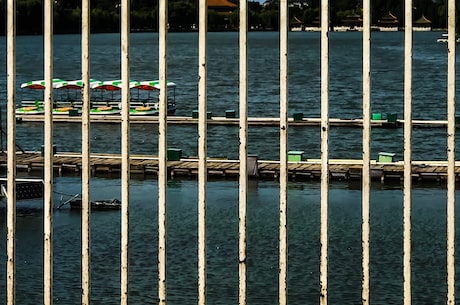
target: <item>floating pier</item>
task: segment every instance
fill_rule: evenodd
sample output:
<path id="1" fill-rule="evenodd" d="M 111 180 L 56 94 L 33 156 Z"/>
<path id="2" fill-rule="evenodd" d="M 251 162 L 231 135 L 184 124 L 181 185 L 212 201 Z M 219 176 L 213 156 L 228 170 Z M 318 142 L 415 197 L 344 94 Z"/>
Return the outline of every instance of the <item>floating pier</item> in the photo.
<path id="1" fill-rule="evenodd" d="M 417 180 L 424 181 L 444 181 L 447 177 L 447 161 L 413 161 L 412 168 L 412 177 Z M 289 180 L 310 180 L 319 179 L 321 175 L 321 161 L 317 159 L 302 159 L 298 161 L 288 161 L 288 168 Z M 90 159 L 92 176 L 100 175 L 118 177 L 121 169 L 121 156 L 114 154 L 92 154 Z M 362 160 L 337 160 L 331 159 L 329 166 L 330 180 L 346 180 L 361 179 L 362 173 Z M 395 180 L 402 181 L 404 176 L 404 162 L 380 162 L 376 160 L 371 160 L 371 179 L 380 181 Z M 170 178 L 179 177 L 196 177 L 198 173 L 198 158 L 183 158 L 168 151 L 168 158 L 174 159 L 167 162 L 168 173 Z M 254 179 L 275 179 L 279 178 L 280 166 L 279 161 L 259 160 L 255 157 L 248 157 L 248 176 Z M 208 178 L 219 178 L 238 179 L 239 173 L 239 160 L 215 159 L 209 158 L 207 162 Z M 55 172 L 59 175 L 79 175 L 81 171 L 81 153 L 55 153 L 53 165 Z M 154 156 L 142 155 L 130 155 L 130 161 L 131 173 L 137 177 L 145 178 L 158 175 L 158 158 Z M 17 170 L 26 172 L 43 171 L 44 165 L 44 160 L 41 152 L 27 152 L 23 153 L 17 152 Z M 0 165 L 5 171 L 7 154 L 0 154 Z M 455 172 L 458 180 L 460 176 L 460 162 L 456 162 Z"/>
<path id="2" fill-rule="evenodd" d="M 248 117 L 248 125 L 253 126 L 279 126 L 280 122 L 280 118 L 270 117 Z M 306 118 L 294 116 L 288 119 L 289 126 L 321 126 L 321 118 Z M 404 120 L 390 119 L 371 119 L 371 127 L 390 128 L 396 128 L 404 126 Z M 355 119 L 350 119 L 330 118 L 329 121 L 330 126 L 353 127 L 363 127 L 363 120 L 359 118 Z M 239 119 L 235 117 L 223 117 L 207 115 L 207 125 L 239 125 Z M 191 117 L 181 116 L 167 116 L 167 123 L 173 125 L 194 124 L 198 124 L 198 118 L 193 115 Z M 447 128 L 447 121 L 425 120 L 413 120 L 412 124 L 414 128 L 421 127 L 434 128 L 432 127 Z M 91 115 L 89 120 L 93 123 L 121 123 L 121 115 Z M 158 124 L 158 116 L 130 116 L 130 123 L 135 124 Z M 60 114 L 58 115 L 53 115 L 53 122 L 77 123 L 81 123 L 81 116 L 72 116 Z M 43 122 L 45 117 L 41 114 L 37 115 L 29 114 L 24 115 L 16 115 L 17 122 Z"/>
<path id="3" fill-rule="evenodd" d="M 16 179 L 16 199 L 18 200 L 38 198 L 42 198 L 44 193 L 44 189 L 43 180 L 37 179 Z M 6 198 L 8 197 L 7 192 L 7 178 L 0 178 L 0 197 Z"/>

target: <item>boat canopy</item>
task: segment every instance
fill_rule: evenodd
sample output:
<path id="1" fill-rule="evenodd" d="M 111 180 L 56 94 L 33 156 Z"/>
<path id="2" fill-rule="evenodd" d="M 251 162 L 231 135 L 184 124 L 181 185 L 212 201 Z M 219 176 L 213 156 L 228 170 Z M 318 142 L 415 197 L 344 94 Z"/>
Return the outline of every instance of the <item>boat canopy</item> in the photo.
<path id="1" fill-rule="evenodd" d="M 59 83 L 55 88 L 60 89 L 82 89 L 83 87 L 83 80 L 71 80 L 73 81 L 68 81 L 63 83 Z M 102 82 L 98 80 L 92 79 L 90 79 L 90 88 L 92 88 L 94 86 L 98 86 L 98 85 L 102 84 Z"/>
<path id="2" fill-rule="evenodd" d="M 114 91 L 121 90 L 122 88 L 122 80 L 112 80 L 108 81 L 104 81 L 97 84 L 97 83 L 91 86 L 92 89 L 101 89 L 110 91 Z M 130 80 L 130 88 L 132 88 L 138 82 L 133 80 Z"/>
<path id="3" fill-rule="evenodd" d="M 21 88 L 26 88 L 33 89 L 44 90 L 45 88 L 45 80 L 36 80 L 27 82 L 21 84 Z M 52 80 L 53 86 L 53 88 L 58 88 L 58 86 L 62 85 L 68 82 L 64 81 L 66 80 L 58 79 L 54 79 Z"/>
<path id="4" fill-rule="evenodd" d="M 122 80 L 117 80 L 101 81 L 94 79 L 90 79 L 90 88 L 95 89 L 111 91 L 117 91 L 122 89 Z M 138 81 L 130 80 L 129 87 L 131 89 L 147 90 L 152 91 L 156 91 L 160 90 L 160 80 Z M 60 79 L 53 79 L 53 89 L 83 89 L 83 80 L 76 80 L 68 81 Z M 35 81 L 31 81 L 21 84 L 21 88 L 25 88 L 45 90 L 45 80 L 35 80 Z M 167 88 L 175 88 L 176 84 L 170 81 L 167 81 Z"/>
<path id="5" fill-rule="evenodd" d="M 133 87 L 132 88 L 140 89 L 141 90 L 160 90 L 160 84 L 159 80 L 154 80 L 152 81 L 143 81 L 137 82 L 137 84 Z M 177 85 L 173 82 L 167 81 L 167 87 L 170 88 L 175 88 L 176 86 Z"/>

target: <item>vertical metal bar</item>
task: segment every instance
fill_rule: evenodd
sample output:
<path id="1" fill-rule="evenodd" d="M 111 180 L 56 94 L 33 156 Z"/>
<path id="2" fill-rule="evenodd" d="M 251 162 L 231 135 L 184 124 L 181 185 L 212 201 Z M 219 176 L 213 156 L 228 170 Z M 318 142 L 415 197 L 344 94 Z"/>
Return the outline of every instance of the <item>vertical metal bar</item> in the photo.
<path id="1" fill-rule="evenodd" d="M 158 286 L 159 300 L 159 304 L 166 304 L 167 291 L 166 272 L 166 247 L 167 235 L 166 230 L 167 212 L 166 208 L 167 196 L 167 104 L 168 98 L 167 93 L 167 25 L 168 21 L 167 0 L 159 0 L 159 70 L 160 90 L 159 129 L 159 139 L 158 148 L 159 160 L 158 183 L 158 232 L 159 236 L 158 249 L 158 270 L 159 282 Z"/>
<path id="2" fill-rule="evenodd" d="M 403 257 L 404 281 L 404 304 L 411 304 L 411 212 L 412 172 L 412 43 L 412 0 L 405 0 L 405 40 L 404 63 L 405 68 L 404 75 L 404 213 L 404 253 Z"/>
<path id="3" fill-rule="evenodd" d="M 198 90 L 199 106 L 199 119 L 198 130 L 199 138 L 198 149 L 199 161 L 198 180 L 199 184 L 198 189 L 198 305 L 204 305 L 206 302 L 206 198 L 207 176 L 207 86 L 207 0 L 199 0 L 199 67 L 198 71 L 199 75 L 199 86 Z"/>
<path id="4" fill-rule="evenodd" d="M 7 110 L 7 131 L 9 135 L 7 139 L 7 168 L 8 172 L 7 179 L 8 179 L 7 186 L 7 304 L 12 305 L 16 303 L 16 240 L 16 120 L 15 116 L 16 94 L 16 4 L 16 0 L 8 0 L 7 7 L 7 90 L 8 99 Z"/>
<path id="5" fill-rule="evenodd" d="M 287 153 L 288 135 L 288 31 L 289 23 L 288 0 L 281 0 L 280 3 L 280 204 L 279 243 L 279 304 L 283 305 L 287 304 L 287 228 L 287 191 L 288 169 Z"/>
<path id="6" fill-rule="evenodd" d="M 129 191 L 130 169 L 129 133 L 130 124 L 129 117 L 130 88 L 129 83 L 130 74 L 129 67 L 129 43 L 130 21 L 130 4 L 129 0 L 123 0 L 121 4 L 121 52 L 122 96 L 122 117 L 121 130 L 122 134 L 121 161 L 121 175 L 122 219 L 122 224 L 121 228 L 122 232 L 121 241 L 121 304 L 128 305 L 128 274 L 129 260 L 128 256 L 129 236 Z"/>
<path id="7" fill-rule="evenodd" d="M 44 304 L 51 305 L 53 302 L 53 227 L 53 200 L 52 196 L 53 190 L 53 116 L 52 112 L 53 108 L 53 84 L 52 80 L 53 76 L 53 1 L 49 0 L 45 0 L 44 5 L 44 77 L 45 83 L 44 102 L 45 106 L 44 139 L 44 206 Z"/>
<path id="8" fill-rule="evenodd" d="M 90 210 L 90 170 L 90 106 L 90 51 L 89 47 L 90 43 L 90 0 L 82 0 L 82 77 L 83 89 L 82 96 L 83 100 L 82 109 L 82 181 L 82 209 L 81 213 L 82 221 L 82 305 L 90 305 Z"/>
<path id="9" fill-rule="evenodd" d="M 456 19 L 455 13 L 456 11 L 456 0 L 448 0 L 448 73 L 447 86 L 448 90 L 447 94 L 448 110 L 447 144 L 448 150 L 448 174 L 447 197 L 447 304 L 455 304 L 455 178 L 455 111 L 456 104 L 455 101 L 456 49 L 455 23 Z"/>
<path id="10" fill-rule="evenodd" d="M 239 136 L 240 141 L 239 152 L 240 171 L 239 176 L 239 304 L 242 305 L 246 304 L 246 298 L 247 294 L 246 290 L 247 268 L 246 256 L 247 246 L 246 242 L 247 210 L 247 197 L 248 183 L 247 160 L 248 154 L 247 150 L 248 134 L 248 107 L 247 103 L 248 99 L 247 92 L 247 76 L 248 72 L 247 65 L 247 44 L 248 24 L 247 19 L 248 15 L 247 6 L 247 0 L 240 0 L 240 13 L 239 46 L 240 55 L 239 68 L 239 87 L 240 101 L 239 110 L 240 116 L 239 123 L 240 127 Z"/>
<path id="11" fill-rule="evenodd" d="M 363 3 L 363 157 L 362 180 L 362 270 L 363 274 L 362 283 L 362 304 L 369 304 L 369 294 L 370 272 L 369 268 L 370 258 L 370 187 L 371 183 L 370 172 L 370 164 L 371 154 L 370 150 L 371 132 L 371 126 L 370 122 L 371 112 L 371 40 L 371 31 L 370 24 L 371 20 L 370 5 L 370 0 L 364 0 Z"/>
<path id="12" fill-rule="evenodd" d="M 329 148 L 328 144 L 329 136 L 329 43 L 328 39 L 329 27 L 329 0 L 322 0 L 321 3 L 321 202 L 320 215 L 321 213 L 320 236 L 321 251 L 320 258 L 320 304 L 325 305 L 327 304 L 328 285 L 327 281 L 328 277 L 328 211 L 329 179 Z"/>

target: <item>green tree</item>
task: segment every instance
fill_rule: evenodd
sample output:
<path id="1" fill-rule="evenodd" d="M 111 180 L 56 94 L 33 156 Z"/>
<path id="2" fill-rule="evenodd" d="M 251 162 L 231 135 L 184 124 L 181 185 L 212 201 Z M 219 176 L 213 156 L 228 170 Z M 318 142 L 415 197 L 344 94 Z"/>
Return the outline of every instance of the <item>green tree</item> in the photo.
<path id="1" fill-rule="evenodd" d="M 279 1 L 277 0 L 268 0 L 264 5 L 260 14 L 260 18 L 262 26 L 265 29 L 274 30 L 278 30 L 279 28 Z"/>
<path id="2" fill-rule="evenodd" d="M 76 6 L 75 8 L 67 8 L 60 5 L 60 3 L 56 3 L 54 7 L 53 21 L 54 23 L 54 33 L 60 34 L 69 33 L 79 33 L 81 28 L 81 11 L 80 7 Z"/>
<path id="3" fill-rule="evenodd" d="M 150 10 L 133 10 L 131 11 L 130 22 L 131 29 L 134 31 L 148 31 L 157 30 L 158 18 L 156 14 L 154 16 L 152 13 L 152 9 L 148 9 Z M 155 8 L 155 12 L 157 11 Z"/>
<path id="4" fill-rule="evenodd" d="M 170 26 L 170 30 L 175 31 L 187 31 L 191 30 L 192 26 L 197 24 L 197 10 L 196 3 L 194 2 L 183 0 L 173 1 L 169 2 L 168 21 Z"/>
<path id="5" fill-rule="evenodd" d="M 6 35 L 6 3 L 4 0 L 0 0 L 0 19 L 5 21 L 0 23 L 0 35 Z"/>
<path id="6" fill-rule="evenodd" d="M 42 13 L 43 15 L 42 2 L 39 0 L 24 0 L 26 1 L 21 1 L 16 4 L 17 14 L 17 34 L 42 34 L 43 30 L 43 20 Z"/>
<path id="7" fill-rule="evenodd" d="M 262 8 L 262 7 L 259 2 L 253 1 L 249 2 L 248 3 L 248 23 L 249 29 L 258 29 L 261 25 L 260 13 Z"/>
<path id="8" fill-rule="evenodd" d="M 91 32 L 119 32 L 120 16 L 120 0 L 91 0 Z M 17 0 L 17 34 L 43 34 L 43 0 Z M 54 26 L 56 33 L 77 33 L 81 31 L 81 0 L 54 0 Z M 249 29 L 262 29 L 279 30 L 279 0 L 268 0 L 263 5 L 255 1 L 248 1 Z M 198 16 L 197 2 L 189 0 L 170 0 L 168 11 L 170 31 L 186 31 L 197 25 Z M 134 30 L 149 31 L 158 29 L 158 0 L 130 0 L 131 12 L 131 28 Z M 418 19 L 423 15 L 432 21 L 432 28 L 445 28 L 447 24 L 447 0 L 414 0 L 414 19 Z M 399 0 L 372 0 L 371 13 L 372 18 L 371 23 L 376 24 L 381 17 L 391 11 L 400 21 L 400 25 L 404 25 L 404 2 Z M 359 12 L 362 7 L 362 0 L 331 0 L 330 17 L 332 25 L 340 24 L 341 20 L 354 12 Z M 239 11 L 238 9 L 229 14 L 224 14 L 209 10 L 208 21 L 208 29 L 213 30 L 236 30 L 239 26 Z M 320 0 L 310 0 L 307 7 L 290 7 L 290 21 L 294 16 L 303 20 L 305 25 L 312 25 L 320 15 Z M 6 17 L 6 0 L 0 0 L 0 15 L 5 22 L 0 23 L 0 33 L 5 33 Z M 459 30 L 460 8 L 457 4 L 457 33 Z M 231 0 L 236 4 L 236 0 Z"/>
<path id="9" fill-rule="evenodd" d="M 309 8 L 305 10 L 304 9 L 303 17 L 303 21 L 305 25 L 313 25 L 314 19 L 320 16 L 320 9 L 318 8 Z"/>
<path id="10" fill-rule="evenodd" d="M 100 32 L 119 32 L 119 12 L 114 10 L 113 11 L 109 11 L 102 8 L 95 8 L 91 10 L 91 32 L 95 33 Z"/>

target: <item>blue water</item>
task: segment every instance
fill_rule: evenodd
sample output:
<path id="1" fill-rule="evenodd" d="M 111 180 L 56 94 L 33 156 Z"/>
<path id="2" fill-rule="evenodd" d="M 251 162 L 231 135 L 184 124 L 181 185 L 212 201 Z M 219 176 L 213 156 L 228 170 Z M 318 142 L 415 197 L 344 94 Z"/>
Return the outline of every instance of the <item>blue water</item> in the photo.
<path id="1" fill-rule="evenodd" d="M 414 188 L 412 213 L 413 255 L 413 304 L 442 304 L 446 293 L 445 277 L 446 197 L 444 188 Z M 330 192 L 329 223 L 329 299 L 331 304 L 356 304 L 360 303 L 361 259 L 361 191 L 349 183 L 332 183 Z M 207 216 L 207 267 L 208 289 L 207 296 L 209 304 L 235 304 L 238 294 L 238 183 L 230 181 L 210 181 L 208 187 Z M 288 215 L 289 262 L 288 283 L 289 302 L 293 304 L 316 304 L 319 297 L 319 217 L 320 187 L 318 183 L 291 182 L 289 186 Z M 402 216 L 402 192 L 399 187 L 376 184 L 371 191 L 371 302 L 377 304 L 402 304 L 402 245 L 403 239 Z M 278 186 L 276 182 L 254 182 L 250 184 L 248 196 L 248 304 L 277 304 L 278 256 Z M 168 302 L 172 304 L 194 304 L 197 298 L 197 189 L 195 180 L 176 180 L 168 182 Z M 155 303 L 157 294 L 157 214 L 156 181 L 144 181 L 132 180 L 130 192 L 130 298 L 133 303 Z M 119 304 L 120 224 L 120 211 L 93 212 L 92 219 L 92 299 L 94 303 Z M 42 298 L 42 214 L 38 202 L 20 202 L 17 228 L 17 288 L 18 304 L 37 304 Z M 80 214 L 65 206 L 54 213 L 54 295 L 56 304 L 77 304 L 80 296 Z M 93 178 L 92 183 L 92 198 L 105 198 L 120 195 L 120 182 L 116 179 Z M 80 191 L 78 178 L 56 178 L 56 192 L 76 193 Z M 1 216 L 2 226 L 1 259 L 5 260 L 5 222 Z M 62 195 L 56 194 L 55 203 L 59 203 Z M 1 272 L 1 282 L 5 283 L 5 272 Z"/>
<path id="2" fill-rule="evenodd" d="M 413 119 L 445 120 L 447 116 L 446 88 L 447 72 L 447 49 L 445 44 L 436 43 L 439 32 L 418 33 L 414 34 L 413 53 Z M 330 33 L 330 118 L 362 118 L 362 38 L 359 32 Z M 279 69 L 278 32 L 250 32 L 248 40 L 248 82 L 249 116 L 276 117 L 279 113 Z M 372 113 L 396 113 L 399 119 L 403 117 L 404 59 L 403 33 L 386 33 L 374 32 L 372 36 Z M 320 117 L 320 33 L 302 33 L 292 32 L 289 41 L 289 116 L 301 111 L 305 117 Z M 224 116 L 227 109 L 239 110 L 238 82 L 239 60 L 238 33 L 209 33 L 208 68 L 208 110 L 215 116 Z M 198 108 L 197 94 L 198 82 L 198 37 L 196 33 L 173 33 L 168 36 L 168 79 L 177 83 L 176 97 L 178 106 L 177 115 L 191 116 L 192 111 Z M 20 89 L 20 82 L 43 78 L 43 60 L 41 36 L 19 36 L 17 40 L 17 66 L 18 100 L 34 98 L 42 92 Z M 120 36 L 116 34 L 97 34 L 91 38 L 91 77 L 102 80 L 120 79 Z M 133 80 L 158 79 L 158 36 L 154 33 L 137 33 L 131 35 L 130 75 Z M 78 35 L 62 35 L 54 37 L 54 77 L 68 80 L 80 78 L 81 48 Z M 413 130 L 413 160 L 446 160 L 446 129 L 420 129 Z M 360 158 L 362 153 L 361 129 L 331 127 L 330 158 Z M 238 156 L 238 127 L 209 126 L 208 156 L 235 158 Z M 262 159 L 279 159 L 278 143 L 279 132 L 277 127 L 250 127 L 248 151 Z M 303 150 L 308 158 L 320 158 L 320 133 L 318 127 L 292 127 L 289 131 L 288 150 Z M 403 129 L 374 129 L 372 133 L 371 152 L 374 159 L 380 151 L 395 152 L 397 160 L 403 158 Z M 197 156 L 197 126 L 168 126 L 168 146 L 182 149 L 184 155 Z M 94 125 L 91 147 L 94 152 L 119 152 L 120 125 Z M 131 151 L 135 153 L 157 154 L 157 126 L 132 126 Z M 80 151 L 81 139 L 75 124 L 61 123 L 55 126 L 55 142 L 59 151 Z M 43 131 L 40 123 L 23 123 L 18 126 L 18 144 L 27 150 L 39 150 L 42 143 Z M 6 101 L 6 73 L 0 76 L 0 101 Z M 5 48 L 0 48 L 0 59 L 6 70 Z M 5 44 L 5 37 L 0 37 L 0 44 Z"/>
<path id="3" fill-rule="evenodd" d="M 413 304 L 444 304 L 446 292 L 446 191 L 442 185 L 417 185 L 413 192 L 412 237 Z M 361 186 L 355 182 L 335 182 L 331 185 L 329 215 L 329 304 L 361 304 Z M 209 181 L 207 205 L 208 304 L 236 304 L 238 299 L 238 182 L 226 180 Z M 288 298 L 290 304 L 317 304 L 319 297 L 319 220 L 320 188 L 318 182 L 290 182 L 288 192 L 289 268 Z M 402 186 L 376 183 L 371 190 L 371 303 L 376 304 L 402 304 L 403 292 L 402 263 Z M 248 201 L 248 304 L 277 304 L 279 195 L 278 184 L 272 180 L 250 183 Z M 195 304 L 197 300 L 197 182 L 193 179 L 168 181 L 168 304 Z M 131 180 L 130 199 L 130 301 L 136 304 L 157 303 L 157 180 Z M 446 116 L 446 91 L 447 51 L 445 45 L 436 43 L 437 33 L 414 33 L 413 118 L 445 120 Z M 361 49 L 361 33 L 330 33 L 330 117 L 355 118 L 362 116 Z M 22 201 L 18 209 L 17 238 L 17 304 L 35 304 L 42 302 L 43 226 L 42 201 Z M 92 213 L 92 302 L 96 304 L 119 304 L 120 212 Z M 289 114 L 302 111 L 306 117 L 320 117 L 320 53 L 318 33 L 290 33 L 289 56 Z M 403 33 L 372 33 L 372 112 L 403 114 Z M 249 33 L 249 116 L 277 117 L 279 110 L 279 57 L 277 33 Z M 80 302 L 80 215 L 65 207 L 54 212 L 54 304 L 76 304 Z M 222 117 L 227 109 L 238 109 L 238 33 L 209 33 L 208 82 L 208 110 Z M 168 79 L 177 83 L 178 115 L 190 116 L 197 107 L 198 55 L 196 33 L 173 33 L 168 36 Z M 103 80 L 120 78 L 120 37 L 116 34 L 92 35 L 91 50 L 91 77 Z M 19 90 L 19 83 L 43 77 L 42 36 L 22 36 L 17 38 L 17 66 L 18 100 L 36 97 L 37 92 Z M 158 78 L 158 35 L 151 33 L 131 34 L 131 78 L 139 80 Z M 63 35 L 54 37 L 54 76 L 68 80 L 80 78 L 80 48 L 79 35 Z M 415 160 L 446 159 L 446 130 L 440 129 L 414 129 L 413 156 Z M 208 156 L 238 157 L 238 127 L 208 126 Z M 330 140 L 331 158 L 361 158 L 361 130 L 357 128 L 333 128 Z M 278 159 L 278 129 L 274 127 L 249 127 L 249 151 L 263 159 Z M 320 154 L 320 133 L 317 127 L 290 127 L 289 132 L 289 149 L 304 150 L 307 158 L 318 158 Z M 91 146 L 92 152 L 120 152 L 120 124 L 92 124 Z M 379 151 L 395 152 L 397 158 L 402 159 L 403 129 L 372 129 L 372 154 L 375 159 Z M 132 125 L 131 130 L 131 152 L 136 153 L 157 154 L 157 130 L 156 125 Z M 168 126 L 168 146 L 181 148 L 184 155 L 197 155 L 197 126 Z M 82 145 L 78 124 L 56 123 L 54 127 L 54 141 L 59 151 L 79 151 Z M 43 124 L 25 122 L 17 125 L 18 145 L 28 150 L 39 150 L 43 142 Z M 91 198 L 120 197 L 120 181 L 116 179 L 92 178 Z M 73 194 L 81 192 L 80 177 L 55 177 L 55 206 L 61 201 L 60 193 Z M 0 259 L 6 261 L 6 233 L 5 212 L 1 209 L 2 226 Z M 6 73 L 0 75 L 0 108 L 4 114 L 6 95 Z M 0 268 L 0 301 L 5 298 L 6 271 L 3 263 Z M 0 49 L 0 64 L 6 68 L 6 47 Z M 0 36 L 0 45 L 5 46 L 5 38 Z"/>

